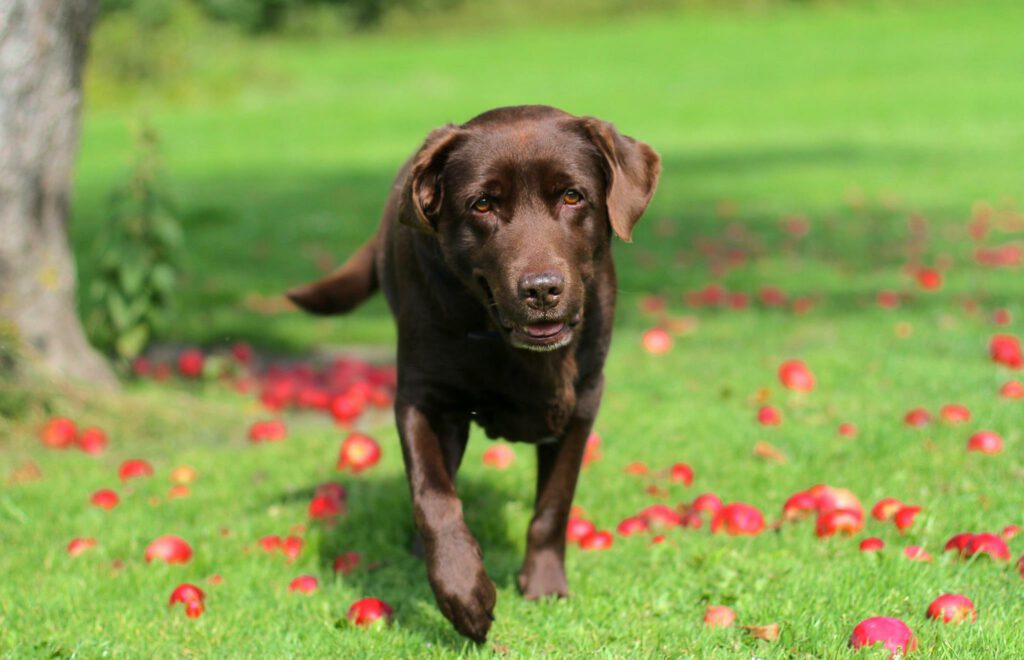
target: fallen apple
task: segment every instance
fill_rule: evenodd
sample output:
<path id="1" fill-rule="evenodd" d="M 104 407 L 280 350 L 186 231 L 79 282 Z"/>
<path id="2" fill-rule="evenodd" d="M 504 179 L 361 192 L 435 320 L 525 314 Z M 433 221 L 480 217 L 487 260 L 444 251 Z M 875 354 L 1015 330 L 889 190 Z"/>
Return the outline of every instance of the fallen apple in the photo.
<path id="1" fill-rule="evenodd" d="M 1024 364 L 1024 354 L 1022 351 L 1020 340 L 1015 336 L 1004 334 L 995 334 L 990 341 L 990 356 L 992 360 L 1002 365 L 1017 369 L 1021 368 Z"/>
<path id="2" fill-rule="evenodd" d="M 807 491 L 801 491 L 789 497 L 783 507 L 783 517 L 787 520 L 795 520 L 807 517 L 818 511 L 818 498 Z"/>
<path id="3" fill-rule="evenodd" d="M 516 457 L 514 450 L 509 446 L 505 444 L 497 444 L 488 448 L 484 453 L 482 459 L 485 466 L 501 470 L 507 469 L 514 461 Z"/>
<path id="4" fill-rule="evenodd" d="M 614 540 L 613 535 L 607 531 L 593 531 L 580 539 L 579 544 L 580 548 L 586 550 L 604 550 L 612 547 Z"/>
<path id="5" fill-rule="evenodd" d="M 906 425 L 914 427 L 921 427 L 927 425 L 931 420 L 931 414 L 926 409 L 920 408 L 916 408 L 907 412 L 904 417 L 904 421 Z"/>
<path id="6" fill-rule="evenodd" d="M 855 437 L 857 434 L 857 430 L 856 426 L 852 423 L 848 422 L 844 422 L 839 425 L 838 430 L 838 435 L 845 437 Z"/>
<path id="7" fill-rule="evenodd" d="M 123 462 L 120 467 L 118 473 L 119 477 L 123 482 L 133 478 L 146 477 L 152 476 L 154 472 L 152 466 L 146 460 L 140 459 L 128 459 Z"/>
<path id="8" fill-rule="evenodd" d="M 907 625 L 899 619 L 887 617 L 874 617 L 862 621 L 854 628 L 848 644 L 855 650 L 865 647 L 871 647 L 880 643 L 889 651 L 894 654 L 904 654 L 914 651 L 918 645 L 916 637 Z"/>
<path id="9" fill-rule="evenodd" d="M 77 430 L 75 423 L 67 418 L 58 417 L 49 420 L 40 431 L 40 439 L 43 444 L 51 448 L 58 449 L 64 449 L 70 447 L 75 441 Z"/>
<path id="10" fill-rule="evenodd" d="M 940 410 L 940 418 L 947 423 L 952 424 L 958 424 L 970 421 L 971 417 L 971 413 L 967 407 L 959 404 L 946 404 Z"/>
<path id="11" fill-rule="evenodd" d="M 280 420 L 268 420 L 264 421 L 257 421 L 252 424 L 248 432 L 248 437 L 251 442 L 256 443 L 267 441 L 271 442 L 284 440 L 287 436 L 287 430 L 285 424 Z"/>
<path id="12" fill-rule="evenodd" d="M 693 470 L 688 464 L 682 463 L 675 463 L 670 469 L 669 478 L 672 482 L 684 484 L 687 487 L 692 485 L 694 474 Z"/>
<path id="13" fill-rule="evenodd" d="M 731 627 L 735 621 L 736 617 L 735 613 L 730 607 L 721 605 L 709 605 L 706 610 L 704 618 L 704 624 L 711 628 L 722 628 Z"/>
<path id="14" fill-rule="evenodd" d="M 989 533 L 981 533 L 975 535 L 969 540 L 964 548 L 963 553 L 963 557 L 971 557 L 977 555 L 987 555 L 995 559 L 1008 562 L 1011 558 L 1010 552 L 1006 542 L 1003 538 L 995 534 Z"/>
<path id="15" fill-rule="evenodd" d="M 626 518 L 619 523 L 617 527 L 617 533 L 621 536 L 625 537 L 630 536 L 648 531 L 648 524 L 643 518 L 636 516 Z"/>
<path id="16" fill-rule="evenodd" d="M 760 424 L 766 426 L 776 426 L 782 424 L 782 414 L 776 407 L 768 405 L 760 408 L 757 414 L 757 419 Z"/>
<path id="17" fill-rule="evenodd" d="M 943 279 L 941 273 L 937 270 L 933 268 L 922 268 L 917 272 L 916 277 L 918 284 L 922 290 L 933 291 L 941 288 Z"/>
<path id="18" fill-rule="evenodd" d="M 742 503 L 732 503 L 722 507 L 713 518 L 711 524 L 711 533 L 716 533 L 723 529 L 728 535 L 756 535 L 762 532 L 765 525 L 763 515 L 756 507 Z"/>
<path id="19" fill-rule="evenodd" d="M 967 621 L 973 622 L 977 620 L 977 614 L 973 602 L 967 597 L 956 594 L 945 594 L 936 598 L 929 606 L 926 613 L 927 618 L 941 621 L 945 623 L 961 623 Z"/>
<path id="20" fill-rule="evenodd" d="M 83 452 L 94 455 L 102 453 L 108 444 L 108 438 L 106 434 L 102 429 L 95 427 L 90 427 L 83 430 L 76 440 L 77 445 Z"/>
<path id="21" fill-rule="evenodd" d="M 981 431 L 972 435 L 968 440 L 967 447 L 967 451 L 993 455 L 1003 452 L 1003 440 L 997 433 L 990 431 Z"/>
<path id="22" fill-rule="evenodd" d="M 359 626 L 369 626 L 378 621 L 382 621 L 386 623 L 393 615 L 393 609 L 385 602 L 375 598 L 364 598 L 353 603 L 350 607 L 347 613 L 347 619 L 353 624 Z"/>
<path id="23" fill-rule="evenodd" d="M 310 518 L 317 520 L 328 520 L 344 513 L 344 508 L 341 500 L 329 496 L 321 495 L 316 495 L 311 500 L 308 509 L 308 514 Z"/>
<path id="24" fill-rule="evenodd" d="M 1005 383 L 1000 389 L 1000 396 L 1009 399 L 1024 399 L 1024 384 L 1020 381 L 1012 380 Z"/>
<path id="25" fill-rule="evenodd" d="M 119 496 L 115 491 L 108 489 L 102 489 L 93 493 L 90 499 L 91 503 L 95 506 L 102 509 L 109 510 L 117 506 L 119 502 Z"/>
<path id="26" fill-rule="evenodd" d="M 1019 534 L 1021 530 L 1020 526 L 1014 524 L 1005 526 L 1001 532 L 1001 535 L 1004 540 L 1008 541 L 1014 538 Z"/>
<path id="27" fill-rule="evenodd" d="M 343 575 L 348 575 L 357 568 L 361 561 L 361 556 L 356 551 L 347 551 L 336 557 L 333 562 L 333 569 L 335 573 L 339 573 Z"/>
<path id="28" fill-rule="evenodd" d="M 905 506 L 901 501 L 894 498 L 883 498 L 874 505 L 871 511 L 872 517 L 879 521 L 885 521 L 894 516 L 897 511 Z"/>
<path id="29" fill-rule="evenodd" d="M 180 374 L 185 378 L 196 379 L 202 377 L 205 361 L 203 353 L 197 349 L 191 348 L 183 351 L 179 354 L 178 361 L 178 369 Z"/>
<path id="30" fill-rule="evenodd" d="M 657 530 L 662 530 L 666 528 L 678 526 L 682 524 L 682 515 L 674 509 L 664 504 L 652 504 L 641 510 L 637 515 L 640 518 L 651 528 Z"/>
<path id="31" fill-rule="evenodd" d="M 289 591 L 309 594 L 315 592 L 318 587 L 318 582 L 317 578 L 309 575 L 304 575 L 296 577 L 292 580 L 289 586 Z"/>
<path id="32" fill-rule="evenodd" d="M 354 475 L 374 466 L 380 461 L 381 451 L 377 442 L 370 437 L 360 433 L 351 433 L 343 442 L 340 449 L 337 470 L 350 470 Z"/>
<path id="33" fill-rule="evenodd" d="M 289 562 L 293 561 L 298 557 L 302 550 L 304 545 L 304 542 L 302 538 L 295 536 L 289 536 L 281 541 L 281 550 L 289 561 Z"/>
<path id="34" fill-rule="evenodd" d="M 67 544 L 67 552 L 71 557 L 76 557 L 97 545 L 97 541 L 93 538 L 74 538 Z"/>
<path id="35" fill-rule="evenodd" d="M 703 493 L 694 499 L 689 508 L 692 511 L 700 513 L 706 513 L 714 516 L 724 506 L 722 501 L 715 493 Z"/>
<path id="36" fill-rule="evenodd" d="M 179 603 L 186 604 L 192 602 L 203 602 L 205 599 L 205 593 L 195 585 L 187 583 L 183 583 L 174 589 L 169 599 L 169 607 Z"/>
<path id="37" fill-rule="evenodd" d="M 672 343 L 672 339 L 667 331 L 658 327 L 646 330 L 642 337 L 642 344 L 644 349 L 649 353 L 653 355 L 657 355 L 665 353 L 671 349 Z"/>
<path id="38" fill-rule="evenodd" d="M 916 517 L 922 510 L 920 506 L 903 506 L 894 514 L 893 519 L 896 528 L 902 533 L 911 527 L 914 523 Z"/>
<path id="39" fill-rule="evenodd" d="M 975 534 L 971 533 L 961 533 L 955 535 L 948 540 L 944 547 L 944 552 L 956 551 L 961 556 L 965 555 L 967 547 L 971 540 L 974 538 Z"/>
<path id="40" fill-rule="evenodd" d="M 860 532 L 863 528 L 863 516 L 859 511 L 846 509 L 833 509 L 819 514 L 814 531 L 819 538 L 828 538 L 838 534 L 853 536 Z"/>
<path id="41" fill-rule="evenodd" d="M 268 535 L 260 538 L 258 542 L 260 546 L 265 552 L 270 553 L 280 549 L 281 548 L 282 540 L 280 536 L 276 535 Z"/>
<path id="42" fill-rule="evenodd" d="M 630 462 L 624 469 L 624 474 L 637 475 L 644 475 L 648 474 L 649 470 L 648 466 L 642 462 Z"/>
<path id="43" fill-rule="evenodd" d="M 859 549 L 863 552 L 875 552 L 883 550 L 885 546 L 884 540 L 876 537 L 870 537 L 862 540 L 859 545 Z"/>
<path id="44" fill-rule="evenodd" d="M 171 535 L 166 535 L 153 540 L 147 547 L 145 551 L 145 559 L 147 563 L 157 559 L 170 564 L 187 563 L 191 558 L 193 553 L 191 548 L 186 541 L 179 537 Z"/>
<path id="45" fill-rule="evenodd" d="M 800 392 L 809 392 L 813 390 L 815 385 L 815 379 L 812 373 L 805 363 L 799 360 L 790 360 L 783 363 L 779 368 L 778 375 L 781 384 L 788 389 Z"/>
<path id="46" fill-rule="evenodd" d="M 931 562 L 932 558 L 930 554 L 927 550 L 919 546 L 908 546 L 903 549 L 903 553 L 906 558 L 912 561 L 923 562 Z"/>
<path id="47" fill-rule="evenodd" d="M 594 523 L 588 520 L 580 518 L 571 518 L 567 525 L 566 540 L 571 543 L 578 543 L 581 539 L 595 531 L 595 527 Z"/>

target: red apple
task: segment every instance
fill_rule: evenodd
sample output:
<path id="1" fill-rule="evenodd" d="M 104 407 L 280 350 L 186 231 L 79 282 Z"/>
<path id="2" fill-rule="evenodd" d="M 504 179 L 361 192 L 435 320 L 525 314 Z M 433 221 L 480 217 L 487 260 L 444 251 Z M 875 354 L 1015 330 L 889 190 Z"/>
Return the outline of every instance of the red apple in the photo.
<path id="1" fill-rule="evenodd" d="M 739 503 L 732 503 L 722 507 L 714 517 L 711 523 L 711 532 L 716 533 L 722 529 L 730 535 L 756 535 L 762 532 L 765 525 L 763 515 L 757 508 L 747 504 Z"/>
<path id="2" fill-rule="evenodd" d="M 736 614 L 730 607 L 719 605 L 711 605 L 707 607 L 704 619 L 704 624 L 710 628 L 727 627 L 731 627 L 736 619 Z"/>
<path id="3" fill-rule="evenodd" d="M 967 445 L 967 450 L 971 452 L 975 452 L 987 454 L 1000 454 L 1003 450 L 1003 440 L 997 433 L 990 431 L 980 431 L 969 438 Z"/>
<path id="4" fill-rule="evenodd" d="M 108 444 L 108 439 L 106 434 L 102 429 L 95 427 L 91 427 L 83 430 L 76 440 L 78 447 L 84 452 L 90 454 L 101 454 Z"/>
<path id="5" fill-rule="evenodd" d="M 146 461 L 142 459 L 128 459 L 123 462 L 120 467 L 118 473 L 119 477 L 123 482 L 133 478 L 152 476 L 154 472 L 152 466 Z"/>
<path id="6" fill-rule="evenodd" d="M 264 441 L 280 441 L 285 439 L 287 435 L 287 430 L 283 422 L 279 420 L 255 421 L 250 427 L 248 433 L 248 437 L 251 442 L 256 443 Z"/>
<path id="7" fill-rule="evenodd" d="M 827 538 L 839 534 L 853 536 L 860 532 L 863 527 L 863 516 L 859 511 L 843 509 L 833 509 L 820 514 L 817 520 L 815 532 L 819 538 Z"/>
<path id="8" fill-rule="evenodd" d="M 348 620 L 355 625 L 360 626 L 368 626 L 382 620 L 386 623 L 391 618 L 393 611 L 391 607 L 385 602 L 375 598 L 364 598 L 354 603 L 349 609 L 347 615 Z"/>
<path id="9" fill-rule="evenodd" d="M 812 487 L 808 492 L 817 498 L 818 511 L 822 513 L 838 509 L 855 512 L 863 518 L 863 508 L 857 496 L 850 489 L 833 487 L 821 483 Z"/>
<path id="10" fill-rule="evenodd" d="M 180 374 L 185 378 L 196 379 L 202 376 L 205 360 L 203 353 L 199 350 L 194 348 L 182 351 L 178 357 L 178 369 Z"/>
<path id="11" fill-rule="evenodd" d="M 646 475 L 649 471 L 648 466 L 642 462 L 630 462 L 624 469 L 624 473 L 632 475 Z"/>
<path id="12" fill-rule="evenodd" d="M 815 378 L 805 363 L 799 360 L 791 360 L 783 363 L 780 367 L 778 373 L 779 380 L 783 386 L 794 391 L 805 392 L 809 392 L 813 390 L 815 385 Z"/>
<path id="13" fill-rule="evenodd" d="M 169 599 L 169 606 L 179 603 L 186 604 L 192 602 L 203 602 L 205 599 L 205 593 L 195 585 L 187 583 L 183 583 L 174 589 Z"/>
<path id="14" fill-rule="evenodd" d="M 908 546 L 903 549 L 903 553 L 906 558 L 912 561 L 923 562 L 931 562 L 932 558 L 925 548 L 917 546 Z"/>
<path id="15" fill-rule="evenodd" d="M 757 415 L 757 419 L 760 424 L 766 426 L 776 426 L 782 424 L 782 414 L 776 407 L 768 405 L 760 408 Z"/>
<path id="16" fill-rule="evenodd" d="M 1009 325 L 1012 321 L 1012 314 L 1008 309 L 1000 308 L 993 311 L 992 318 L 993 322 L 997 325 Z"/>
<path id="17" fill-rule="evenodd" d="M 592 533 L 596 530 L 595 526 L 591 521 L 580 518 L 571 518 L 568 522 L 566 536 L 567 541 L 571 543 L 577 543 L 583 538 Z"/>
<path id="18" fill-rule="evenodd" d="M 897 307 L 900 302 L 900 294 L 896 292 L 887 290 L 883 290 L 878 293 L 876 299 L 877 304 L 881 307 L 889 309 Z"/>
<path id="19" fill-rule="evenodd" d="M 958 424 L 970 421 L 971 417 L 971 413 L 967 407 L 959 404 L 946 404 L 940 410 L 940 418 L 944 421 L 950 424 Z"/>
<path id="20" fill-rule="evenodd" d="M 675 463 L 670 469 L 669 477 L 671 481 L 683 484 L 688 487 L 692 484 L 694 475 L 692 468 L 688 464 L 682 463 Z"/>
<path id="21" fill-rule="evenodd" d="M 348 575 L 357 568 L 361 560 L 361 556 L 356 551 L 347 551 L 336 557 L 333 562 L 333 569 L 335 573 L 339 573 L 343 575 Z"/>
<path id="22" fill-rule="evenodd" d="M 347 495 L 343 485 L 336 482 L 325 482 L 318 485 L 314 492 L 314 496 L 321 497 L 326 497 L 342 503 L 346 501 Z"/>
<path id="23" fill-rule="evenodd" d="M 1001 533 L 1002 538 L 1007 541 L 1011 540 L 1019 534 L 1021 530 L 1021 527 L 1017 525 L 1009 525 L 1004 527 Z"/>
<path id="24" fill-rule="evenodd" d="M 807 517 L 816 512 L 818 508 L 818 498 L 807 491 L 801 491 L 789 497 L 783 507 L 783 517 L 787 520 L 795 520 L 801 518 Z"/>
<path id="25" fill-rule="evenodd" d="M 204 603 L 199 601 L 191 601 L 185 604 L 186 616 L 190 618 L 197 618 L 202 615 L 205 609 Z"/>
<path id="26" fill-rule="evenodd" d="M 644 508 L 638 513 L 638 517 L 645 521 L 649 527 L 658 530 L 681 525 L 683 521 L 680 513 L 671 507 L 663 504 L 653 504 Z"/>
<path id="27" fill-rule="evenodd" d="M 289 561 L 290 562 L 295 560 L 301 552 L 304 545 L 304 542 L 302 538 L 295 536 L 289 536 L 281 541 L 281 550 Z"/>
<path id="28" fill-rule="evenodd" d="M 95 506 L 104 509 L 109 510 L 117 506 L 119 502 L 119 497 L 115 491 L 108 489 L 101 489 L 92 494 L 90 501 Z"/>
<path id="29" fill-rule="evenodd" d="M 1012 368 L 1021 368 L 1024 364 L 1024 355 L 1021 348 L 1020 340 L 1015 336 L 1003 334 L 995 334 L 990 341 L 990 357 L 996 362 Z"/>
<path id="30" fill-rule="evenodd" d="M 328 520 L 344 513 L 344 505 L 342 501 L 333 497 L 322 495 L 316 495 L 311 499 L 308 509 L 308 514 L 310 518 L 317 520 Z"/>
<path id="31" fill-rule="evenodd" d="M 76 557 L 97 545 L 97 541 L 93 538 L 74 538 L 69 543 L 67 547 L 67 552 L 71 557 Z"/>
<path id="32" fill-rule="evenodd" d="M 292 580 L 289 586 L 289 591 L 309 594 L 315 592 L 318 587 L 318 582 L 317 578 L 309 575 L 304 575 L 296 577 Z"/>
<path id="33" fill-rule="evenodd" d="M 942 274 L 937 270 L 933 268 L 922 268 L 917 272 L 916 277 L 918 284 L 922 290 L 931 291 L 941 288 L 942 284 Z"/>
<path id="34" fill-rule="evenodd" d="M 77 431 L 75 423 L 69 419 L 58 417 L 49 420 L 40 431 L 40 439 L 43 444 L 51 448 L 60 449 L 64 449 L 69 447 L 74 443 Z"/>
<path id="35" fill-rule="evenodd" d="M 629 517 L 621 521 L 617 527 L 618 534 L 625 537 L 630 536 L 648 531 L 648 524 L 643 518 L 637 516 L 633 517 Z"/>
<path id="36" fill-rule="evenodd" d="M 276 535 L 268 535 L 260 538 L 258 543 L 264 551 L 269 553 L 280 549 L 282 542 L 281 536 Z"/>
<path id="37" fill-rule="evenodd" d="M 175 499 L 187 497 L 191 494 L 189 487 L 183 484 L 177 484 L 168 489 L 167 499 Z"/>
<path id="38" fill-rule="evenodd" d="M 721 499 L 713 493 L 704 493 L 695 498 L 691 504 L 690 509 L 695 512 L 702 513 L 707 513 L 712 516 L 716 515 L 723 506 Z"/>
<path id="39" fill-rule="evenodd" d="M 887 617 L 874 617 L 862 621 L 854 628 L 849 641 L 850 646 L 855 650 L 865 647 L 870 647 L 880 643 L 890 652 L 904 654 L 914 651 L 917 647 L 917 641 L 914 635 L 907 625 L 899 619 Z"/>
<path id="40" fill-rule="evenodd" d="M 881 538 L 874 537 L 870 537 L 862 540 L 859 545 L 859 549 L 863 552 L 876 552 L 884 549 L 885 545 Z"/>
<path id="41" fill-rule="evenodd" d="M 245 342 L 236 342 L 231 348 L 231 353 L 235 360 L 244 365 L 248 365 L 251 361 L 253 354 L 251 346 Z"/>
<path id="42" fill-rule="evenodd" d="M 910 528 L 913 524 L 917 515 L 921 512 L 921 507 L 917 506 L 903 506 L 893 515 L 894 524 L 901 533 Z"/>
<path id="43" fill-rule="evenodd" d="M 366 399 L 351 390 L 333 398 L 329 406 L 330 411 L 335 420 L 338 424 L 347 425 L 353 420 L 361 415 L 365 407 Z"/>
<path id="44" fill-rule="evenodd" d="M 1009 399 L 1024 399 L 1024 383 L 1014 380 L 1012 380 L 1005 383 L 1000 390 L 1000 396 Z"/>
<path id="45" fill-rule="evenodd" d="M 971 557 L 978 554 L 984 554 L 998 560 L 1009 561 L 1011 558 L 1009 550 L 1005 540 L 996 534 L 988 533 L 982 533 L 973 536 L 967 543 L 962 554 L 966 557 Z"/>
<path id="46" fill-rule="evenodd" d="M 145 550 L 145 558 L 146 562 L 151 562 L 156 559 L 170 564 L 181 563 L 186 563 L 192 558 L 192 550 L 188 543 L 179 537 L 171 535 L 159 537 L 150 543 Z"/>
<path id="47" fill-rule="evenodd" d="M 845 437 L 855 437 L 857 433 L 857 428 L 853 423 L 846 422 L 839 424 L 838 431 L 838 435 Z"/>
<path id="48" fill-rule="evenodd" d="M 372 467 L 380 461 L 381 451 L 378 443 L 368 436 L 360 433 L 352 433 L 343 441 L 340 450 L 337 470 L 349 470 L 356 474 Z"/>
<path id="49" fill-rule="evenodd" d="M 958 553 L 959 555 L 964 556 L 968 545 L 975 535 L 972 533 L 961 533 L 955 535 L 948 540 L 944 547 L 944 552 L 954 551 Z"/>
<path id="50" fill-rule="evenodd" d="M 483 455 L 483 465 L 501 470 L 507 469 L 514 461 L 516 457 L 514 450 L 509 446 L 505 444 L 497 444 L 488 448 Z"/>
<path id="51" fill-rule="evenodd" d="M 656 355 L 665 353 L 671 349 L 672 343 L 672 339 L 667 331 L 659 327 L 655 327 L 644 332 L 642 339 L 642 344 L 645 350 L 651 354 Z"/>
<path id="52" fill-rule="evenodd" d="M 928 424 L 931 420 L 931 416 L 929 412 L 922 408 L 916 408 L 907 412 L 904 417 L 904 421 L 906 425 L 914 427 L 920 427 Z"/>
<path id="53" fill-rule="evenodd" d="M 974 622 L 978 619 L 973 602 L 967 597 L 956 594 L 944 594 L 934 600 L 927 609 L 926 616 L 931 619 L 940 620 L 945 623 L 960 623 L 966 621 Z"/>
<path id="54" fill-rule="evenodd" d="M 613 535 L 607 531 L 593 531 L 580 539 L 579 544 L 580 548 L 586 550 L 604 550 L 612 547 L 614 540 Z"/>
<path id="55" fill-rule="evenodd" d="M 905 506 L 902 502 L 894 498 L 883 498 L 876 503 L 871 512 L 872 517 L 879 521 L 884 521 L 894 516 L 897 511 Z"/>

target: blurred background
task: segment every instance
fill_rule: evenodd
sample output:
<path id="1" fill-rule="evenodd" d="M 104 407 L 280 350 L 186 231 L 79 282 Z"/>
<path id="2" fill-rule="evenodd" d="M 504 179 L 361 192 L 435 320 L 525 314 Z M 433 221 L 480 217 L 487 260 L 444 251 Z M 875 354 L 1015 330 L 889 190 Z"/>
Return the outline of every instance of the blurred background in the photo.
<path id="1" fill-rule="evenodd" d="M 152 334 L 168 342 L 211 345 L 243 338 L 282 351 L 314 343 L 390 343 L 393 331 L 382 300 L 339 324 L 288 313 L 280 292 L 333 267 L 372 233 L 394 172 L 432 128 L 505 104 L 544 103 L 613 121 L 622 131 L 652 144 L 664 157 L 664 177 L 632 246 L 619 246 L 623 325 L 630 327 L 639 294 L 679 294 L 717 285 L 755 297 L 763 286 L 779 287 L 795 300 L 834 290 L 822 303 L 839 313 L 881 288 L 901 286 L 896 265 L 950 260 L 968 241 L 962 225 L 976 213 L 1014 210 L 1024 162 L 1024 96 L 1020 87 L 1022 5 L 1016 2 L 727 0 L 578 0 L 554 3 L 528 0 L 104 0 L 92 39 L 86 77 L 83 133 L 76 171 L 72 236 L 80 273 L 80 307 L 93 341 L 113 346 L 104 280 L 103 255 L 120 212 L 110 194 L 133 189 L 151 191 L 180 229 L 171 299 L 175 310 Z M 927 253 L 907 255 L 908 216 L 916 214 L 933 222 Z M 999 295 L 1001 278 L 983 283 L 963 279 L 955 286 Z"/>

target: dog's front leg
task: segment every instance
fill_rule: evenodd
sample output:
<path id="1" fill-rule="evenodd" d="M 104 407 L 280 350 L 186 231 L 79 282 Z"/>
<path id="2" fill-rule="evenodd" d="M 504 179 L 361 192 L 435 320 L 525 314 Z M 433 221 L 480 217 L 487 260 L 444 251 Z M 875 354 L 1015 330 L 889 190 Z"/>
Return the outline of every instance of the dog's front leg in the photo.
<path id="1" fill-rule="evenodd" d="M 494 586 L 484 570 L 480 548 L 463 520 L 461 503 L 455 491 L 452 474 L 458 463 L 445 448 L 444 438 L 459 436 L 459 429 L 448 428 L 450 424 L 461 423 L 438 414 L 428 413 L 424 408 L 401 400 L 396 403 L 396 416 L 411 495 L 415 522 L 423 541 L 428 577 L 440 609 L 460 633 L 478 642 L 483 642 L 492 623 L 496 594 Z"/>
<path id="2" fill-rule="evenodd" d="M 535 512 L 528 530 L 526 555 L 518 581 L 520 590 L 526 599 L 531 600 L 551 595 L 563 597 L 569 595 L 564 566 L 566 528 L 586 443 L 599 407 L 604 380 L 599 376 L 590 387 L 581 388 L 574 413 L 564 436 L 556 443 L 539 445 L 537 449 L 538 467 Z"/>

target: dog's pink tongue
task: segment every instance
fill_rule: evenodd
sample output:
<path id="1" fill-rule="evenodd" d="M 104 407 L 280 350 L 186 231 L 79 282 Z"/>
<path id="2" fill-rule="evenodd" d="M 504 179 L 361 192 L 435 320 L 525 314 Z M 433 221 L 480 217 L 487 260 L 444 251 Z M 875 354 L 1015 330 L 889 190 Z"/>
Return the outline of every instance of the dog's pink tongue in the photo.
<path id="1" fill-rule="evenodd" d="M 525 328 L 528 334 L 533 337 L 547 337 L 558 333 L 563 327 L 565 323 L 544 323 L 527 325 Z"/>

